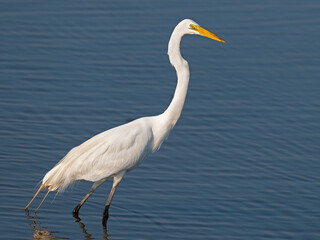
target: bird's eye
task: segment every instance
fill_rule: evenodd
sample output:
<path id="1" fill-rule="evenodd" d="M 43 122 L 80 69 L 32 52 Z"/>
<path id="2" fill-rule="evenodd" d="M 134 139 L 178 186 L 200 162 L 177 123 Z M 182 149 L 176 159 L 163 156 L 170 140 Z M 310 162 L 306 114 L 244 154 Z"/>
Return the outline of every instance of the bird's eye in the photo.
<path id="1" fill-rule="evenodd" d="M 195 30 L 196 29 L 194 24 L 191 24 L 189 25 L 190 29 Z"/>

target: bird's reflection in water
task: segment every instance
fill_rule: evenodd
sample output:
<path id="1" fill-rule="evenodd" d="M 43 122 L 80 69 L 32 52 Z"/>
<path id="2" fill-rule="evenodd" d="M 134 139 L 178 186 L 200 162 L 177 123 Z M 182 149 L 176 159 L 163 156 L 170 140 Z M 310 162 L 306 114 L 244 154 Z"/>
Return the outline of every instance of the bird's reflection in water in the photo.
<path id="1" fill-rule="evenodd" d="M 78 222 L 78 223 L 80 227 L 80 228 L 84 234 L 85 240 L 89 240 L 94 239 L 90 233 L 89 234 L 86 228 L 85 229 L 85 225 L 81 220 L 81 218 L 77 216 L 76 218 L 76 222 Z M 104 240 L 108 240 L 107 235 L 108 237 L 107 230 L 107 218 L 103 218 L 102 220 L 103 232 L 103 238 Z"/>
<path id="2" fill-rule="evenodd" d="M 70 239 L 68 238 L 63 238 L 55 236 L 54 235 L 59 232 L 55 231 L 50 231 L 46 230 L 46 228 L 41 225 L 41 222 L 39 217 L 35 214 L 35 217 L 31 216 L 29 216 L 29 212 L 27 212 L 27 218 L 30 222 L 29 224 L 34 231 L 33 239 L 36 240 L 45 240 L 64 239 Z"/>
<path id="3" fill-rule="evenodd" d="M 68 238 L 55 236 L 60 232 L 56 231 L 49 231 L 44 227 L 43 227 L 39 216 L 35 215 L 34 217 L 29 215 L 29 211 L 26 212 L 26 213 L 28 221 L 30 222 L 29 224 L 34 231 L 33 239 L 36 240 L 48 240 L 65 239 L 70 239 Z M 95 239 L 87 230 L 84 223 L 83 223 L 79 217 L 78 218 L 77 216 L 76 221 L 78 223 L 81 230 L 84 235 L 84 239 L 86 240 L 90 240 Z M 108 237 L 107 230 L 107 220 L 103 218 L 102 222 L 103 234 L 103 238 L 104 240 L 108 240 L 107 235 Z"/>
<path id="4" fill-rule="evenodd" d="M 42 230 L 38 229 L 40 230 L 35 229 L 35 231 L 33 237 L 34 240 L 45 240 L 62 239 L 69 239 L 67 238 L 61 238 L 52 236 L 52 232 L 46 230 Z"/>

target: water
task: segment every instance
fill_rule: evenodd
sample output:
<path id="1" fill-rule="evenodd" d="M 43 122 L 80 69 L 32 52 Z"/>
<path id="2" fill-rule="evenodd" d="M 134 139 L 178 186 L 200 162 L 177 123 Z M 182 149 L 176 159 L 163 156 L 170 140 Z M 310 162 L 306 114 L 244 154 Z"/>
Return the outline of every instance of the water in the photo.
<path id="1" fill-rule="evenodd" d="M 1 146 L 0 189 L 1 193 L 0 218 L 1 239 L 242 239 L 320 239 L 320 176 L 320 122 L 320 65 L 320 22 L 318 1 L 189 1 L 23 1 L 12 0 L 0 2 L 0 102 L 1 114 L 0 122 Z M 128 174 L 118 188 L 111 207 L 107 232 L 102 231 L 101 216 L 110 188 L 110 180 L 99 188 L 80 211 L 81 222 L 76 222 L 71 213 L 72 209 L 89 190 L 91 183 L 82 182 L 74 185 L 61 195 L 51 194 L 36 216 L 32 210 L 27 217 L 23 209 L 32 197 L 42 176 L 72 148 L 93 135 L 137 117 L 162 113 L 169 103 L 174 91 L 176 78 L 166 55 L 167 43 L 173 28 L 182 18 L 190 18 L 227 40 L 227 45 L 196 36 L 186 36 L 182 43 L 182 54 L 190 62 L 191 80 L 186 103 L 181 119 L 159 152 L 151 156 L 138 168 Z M 39 203 L 39 199 L 32 205 L 31 210 Z"/>

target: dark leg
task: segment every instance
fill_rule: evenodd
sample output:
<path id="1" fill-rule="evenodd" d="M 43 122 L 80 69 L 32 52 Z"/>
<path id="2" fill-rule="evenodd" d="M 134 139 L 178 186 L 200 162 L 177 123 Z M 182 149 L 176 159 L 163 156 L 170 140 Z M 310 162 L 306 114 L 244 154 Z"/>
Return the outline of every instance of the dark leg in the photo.
<path id="1" fill-rule="evenodd" d="M 92 194 L 95 190 L 97 188 L 107 179 L 103 179 L 99 181 L 94 183 L 90 191 L 82 200 L 73 210 L 73 215 L 75 218 L 79 218 L 79 211 L 82 206 L 86 201 Z"/>
<path id="2" fill-rule="evenodd" d="M 103 216 L 108 219 L 109 214 L 108 213 L 111 202 L 116 189 L 116 187 L 112 187 L 111 192 L 110 192 L 108 200 L 103 213 Z"/>
<path id="3" fill-rule="evenodd" d="M 114 194 L 117 186 L 121 181 L 126 172 L 124 171 L 114 176 L 114 178 L 113 185 L 107 201 L 103 214 L 103 223 L 106 223 L 107 219 L 108 221 L 109 213 L 109 208 Z"/>
<path id="4" fill-rule="evenodd" d="M 104 236 L 107 236 L 107 222 L 108 218 L 105 216 L 102 217 L 102 222 L 103 228 Z"/>

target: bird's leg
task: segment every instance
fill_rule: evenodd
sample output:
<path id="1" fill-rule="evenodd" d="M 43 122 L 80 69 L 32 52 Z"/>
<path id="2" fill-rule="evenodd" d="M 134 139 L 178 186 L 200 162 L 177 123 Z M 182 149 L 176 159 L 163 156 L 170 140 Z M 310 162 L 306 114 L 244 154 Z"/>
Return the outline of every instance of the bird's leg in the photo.
<path id="1" fill-rule="evenodd" d="M 36 214 L 37 211 L 40 207 L 48 195 L 50 191 L 48 188 L 48 191 L 43 199 L 35 211 Z"/>
<path id="2" fill-rule="evenodd" d="M 36 197 L 44 187 L 46 185 L 42 184 L 32 199 L 29 203 L 25 208 L 26 211 L 30 205 Z"/>
<path id="3" fill-rule="evenodd" d="M 108 200 L 103 213 L 103 218 L 104 216 L 105 220 L 107 220 L 109 216 L 109 208 L 114 194 L 116 189 L 116 187 L 112 187 L 111 191 L 109 195 Z"/>
<path id="4" fill-rule="evenodd" d="M 82 206 L 95 190 L 97 188 L 107 179 L 102 179 L 102 180 L 95 182 L 92 186 L 89 192 L 82 200 L 73 210 L 73 215 L 76 219 L 77 217 L 78 219 L 79 211 Z"/>
<path id="5" fill-rule="evenodd" d="M 102 224 L 103 228 L 104 237 L 107 236 L 107 217 L 103 216 L 102 220 Z"/>
<path id="6" fill-rule="evenodd" d="M 109 209 L 113 196 L 115 192 L 116 188 L 121 181 L 126 172 L 127 171 L 123 171 L 116 175 L 114 177 L 113 185 L 107 201 L 103 214 L 103 221 L 105 224 L 108 219 L 109 215 Z"/>

